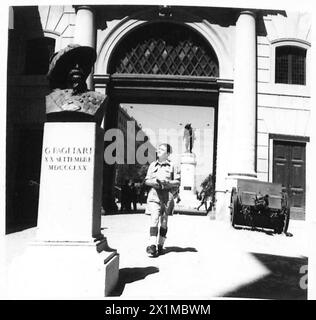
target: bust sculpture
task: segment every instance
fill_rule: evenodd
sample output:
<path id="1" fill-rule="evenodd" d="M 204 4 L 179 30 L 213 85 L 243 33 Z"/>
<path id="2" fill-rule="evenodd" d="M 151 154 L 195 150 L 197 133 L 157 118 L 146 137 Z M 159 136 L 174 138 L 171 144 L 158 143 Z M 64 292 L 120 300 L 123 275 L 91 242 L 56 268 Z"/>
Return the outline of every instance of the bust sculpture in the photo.
<path id="1" fill-rule="evenodd" d="M 194 139 L 195 139 L 194 135 L 193 128 L 192 128 L 190 123 L 189 123 L 185 125 L 184 129 L 184 133 L 183 137 L 185 145 L 185 152 L 188 153 L 192 153 L 193 143 Z"/>
<path id="2" fill-rule="evenodd" d="M 46 96 L 46 112 L 48 121 L 93 121 L 100 124 L 104 114 L 104 103 L 106 96 L 98 92 L 87 90 L 86 80 L 91 71 L 93 65 L 96 60 L 96 53 L 94 49 L 90 47 L 71 44 L 53 55 L 50 62 L 49 70 L 47 75 L 52 92 Z"/>

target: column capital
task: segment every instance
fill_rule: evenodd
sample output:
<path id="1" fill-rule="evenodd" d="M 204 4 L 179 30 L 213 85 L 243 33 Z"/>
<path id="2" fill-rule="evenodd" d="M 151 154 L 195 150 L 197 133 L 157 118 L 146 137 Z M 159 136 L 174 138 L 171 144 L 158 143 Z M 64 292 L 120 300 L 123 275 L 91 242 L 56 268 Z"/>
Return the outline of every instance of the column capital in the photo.
<path id="1" fill-rule="evenodd" d="M 92 5 L 73 5 L 74 9 L 75 7 L 76 14 L 78 10 L 89 10 L 93 12 L 94 13 L 95 11 Z"/>
<path id="2" fill-rule="evenodd" d="M 256 17 L 256 13 L 254 11 L 248 10 L 242 10 L 241 12 L 240 10 L 239 16 L 242 15 L 250 15 L 254 17 L 255 19 Z"/>

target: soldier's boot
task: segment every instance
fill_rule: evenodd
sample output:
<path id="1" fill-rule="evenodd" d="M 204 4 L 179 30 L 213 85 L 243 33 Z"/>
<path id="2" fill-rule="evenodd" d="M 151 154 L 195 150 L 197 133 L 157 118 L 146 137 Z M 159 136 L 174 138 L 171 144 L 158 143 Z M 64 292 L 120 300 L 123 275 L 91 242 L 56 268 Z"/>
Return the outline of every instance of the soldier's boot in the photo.
<path id="1" fill-rule="evenodd" d="M 150 244 L 146 249 L 147 254 L 151 257 L 155 257 L 157 254 L 156 244 L 158 232 L 158 227 L 150 227 Z"/>

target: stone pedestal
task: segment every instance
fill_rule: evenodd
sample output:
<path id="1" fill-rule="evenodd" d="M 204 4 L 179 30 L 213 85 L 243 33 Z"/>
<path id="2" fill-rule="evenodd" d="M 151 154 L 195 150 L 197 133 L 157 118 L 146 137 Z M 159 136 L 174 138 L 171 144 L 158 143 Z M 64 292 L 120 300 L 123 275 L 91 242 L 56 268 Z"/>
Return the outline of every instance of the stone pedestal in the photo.
<path id="1" fill-rule="evenodd" d="M 24 273 L 20 283 L 23 284 L 18 293 L 23 296 L 22 292 L 35 296 L 73 298 L 71 297 L 90 298 L 103 297 L 112 290 L 118 279 L 119 256 L 116 251 L 108 247 L 106 239 L 101 232 L 101 202 L 103 155 L 103 131 L 94 123 L 83 123 L 55 122 L 45 124 L 43 144 L 40 189 L 38 220 L 37 240 L 31 244 L 25 254 L 20 260 Z"/>
<path id="2" fill-rule="evenodd" d="M 92 242 L 71 241 L 67 242 L 59 242 L 37 241 L 29 244 L 24 254 L 16 258 L 8 270 L 10 282 L 7 289 L 7 298 L 22 299 L 100 299 L 109 294 L 116 284 L 118 280 L 119 257 L 116 251 L 108 252 L 108 247 L 105 239 L 96 243 Z"/>
<path id="3" fill-rule="evenodd" d="M 196 170 L 196 157 L 194 153 L 185 152 L 181 156 L 181 174 L 180 195 L 181 201 L 178 206 L 185 208 L 192 209 L 198 206 L 199 202 L 196 197 L 196 178 L 195 174 Z"/>
<path id="4" fill-rule="evenodd" d="M 93 238 L 100 238 L 101 222 L 100 214 L 101 202 L 103 155 L 103 130 L 93 123 L 66 123 L 46 123 L 44 130 L 39 203 L 38 226 L 38 239 L 42 241 L 89 241 Z"/>

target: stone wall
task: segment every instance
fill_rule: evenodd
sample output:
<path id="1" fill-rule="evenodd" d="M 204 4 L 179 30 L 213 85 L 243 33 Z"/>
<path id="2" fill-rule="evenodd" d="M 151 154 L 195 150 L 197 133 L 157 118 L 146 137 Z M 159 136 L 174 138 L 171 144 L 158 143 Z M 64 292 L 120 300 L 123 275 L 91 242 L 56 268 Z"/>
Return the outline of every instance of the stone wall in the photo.
<path id="1" fill-rule="evenodd" d="M 271 141 L 269 141 L 269 133 L 278 134 L 302 136 L 310 136 L 310 130 L 309 122 L 311 101 L 310 96 L 310 45 L 310 17 L 308 14 L 287 12 L 286 14 L 279 14 L 275 15 L 269 14 L 263 16 L 263 21 L 265 29 L 266 35 L 257 37 L 257 82 L 258 86 L 257 111 L 257 171 L 259 179 L 265 181 L 272 181 L 272 164 L 269 159 L 271 156 Z M 307 81 L 306 86 L 297 85 L 275 84 L 274 80 L 275 56 L 274 51 L 278 42 L 283 43 L 285 40 L 287 44 L 297 45 L 307 49 L 306 69 L 307 71 Z"/>

